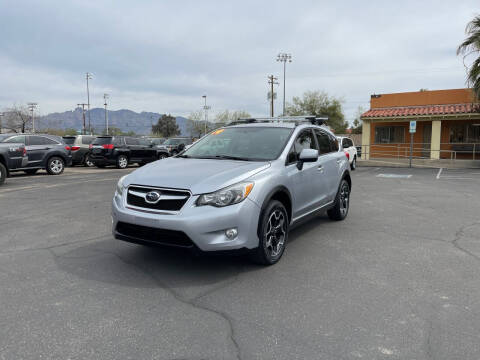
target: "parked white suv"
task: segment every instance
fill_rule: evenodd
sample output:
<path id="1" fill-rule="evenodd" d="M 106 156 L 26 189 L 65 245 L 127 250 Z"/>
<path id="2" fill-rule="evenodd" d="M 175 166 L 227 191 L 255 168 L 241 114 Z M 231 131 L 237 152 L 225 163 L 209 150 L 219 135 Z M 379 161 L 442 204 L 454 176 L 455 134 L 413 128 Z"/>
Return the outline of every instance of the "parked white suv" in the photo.
<path id="1" fill-rule="evenodd" d="M 357 154 L 357 150 L 352 139 L 345 137 L 337 137 L 339 141 L 339 145 L 340 145 L 339 151 L 343 151 L 347 157 L 349 161 L 350 166 L 351 170 L 355 170 L 356 168 Z"/>

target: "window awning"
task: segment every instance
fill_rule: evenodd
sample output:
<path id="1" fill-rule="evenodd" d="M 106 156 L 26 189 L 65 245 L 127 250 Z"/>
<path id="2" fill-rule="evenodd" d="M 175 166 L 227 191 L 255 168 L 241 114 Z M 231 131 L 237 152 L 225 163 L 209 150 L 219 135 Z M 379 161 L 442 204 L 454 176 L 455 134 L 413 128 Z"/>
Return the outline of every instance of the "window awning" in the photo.
<path id="1" fill-rule="evenodd" d="M 463 104 L 451 104 L 437 105 L 415 106 L 380 108 L 371 109 L 361 115 L 361 118 L 374 118 L 379 117 L 383 118 L 388 117 L 398 117 L 421 116 L 437 115 L 460 114 L 480 113 L 480 107 L 478 104 L 466 103 Z"/>

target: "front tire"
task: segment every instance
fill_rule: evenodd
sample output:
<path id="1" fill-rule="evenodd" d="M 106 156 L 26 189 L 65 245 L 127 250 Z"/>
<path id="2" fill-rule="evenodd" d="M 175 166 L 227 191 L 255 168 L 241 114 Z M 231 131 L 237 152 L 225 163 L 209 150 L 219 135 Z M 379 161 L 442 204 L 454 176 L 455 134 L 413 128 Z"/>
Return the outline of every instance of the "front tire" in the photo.
<path id="1" fill-rule="evenodd" d="M 356 168 L 356 156 L 354 156 L 351 166 L 350 166 L 352 171 L 354 171 Z"/>
<path id="2" fill-rule="evenodd" d="M 5 166 L 1 163 L 0 164 L 0 186 L 4 183 L 7 176 L 7 170 Z"/>
<path id="3" fill-rule="evenodd" d="M 117 158 L 117 160 L 116 165 L 118 169 L 124 169 L 128 167 L 128 159 L 126 155 L 119 155 Z"/>
<path id="4" fill-rule="evenodd" d="M 283 255 L 288 237 L 288 215 L 286 209 L 282 203 L 276 200 L 271 200 L 262 215 L 259 232 L 259 246 L 252 251 L 251 258 L 254 262 L 264 265 L 272 265 L 278 262 Z"/>
<path id="5" fill-rule="evenodd" d="M 56 156 L 52 156 L 47 162 L 47 167 L 46 169 L 49 175 L 59 175 L 63 173 L 65 166 L 65 161 L 61 158 Z"/>
<path id="6" fill-rule="evenodd" d="M 334 207 L 327 211 L 327 213 L 330 219 L 338 221 L 343 220 L 347 217 L 349 208 L 350 198 L 350 187 L 347 181 L 344 178 L 341 182 L 339 189 L 336 196 L 335 203 Z"/>
<path id="7" fill-rule="evenodd" d="M 164 153 L 160 153 L 158 156 L 158 160 L 160 160 L 164 159 L 168 157 L 168 155 Z"/>

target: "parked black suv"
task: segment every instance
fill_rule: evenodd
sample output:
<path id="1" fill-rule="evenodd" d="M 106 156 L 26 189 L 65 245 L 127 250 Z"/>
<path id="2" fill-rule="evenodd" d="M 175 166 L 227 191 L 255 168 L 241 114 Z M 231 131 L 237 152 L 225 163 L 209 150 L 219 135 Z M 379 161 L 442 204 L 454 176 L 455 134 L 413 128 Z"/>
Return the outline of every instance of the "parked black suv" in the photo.
<path id="1" fill-rule="evenodd" d="M 65 166 L 70 166 L 72 162 L 71 150 L 70 146 L 66 145 L 63 141 L 61 137 L 47 134 L 5 134 L 0 140 L 1 143 L 15 143 L 24 144 L 27 151 L 28 163 L 24 166 L 10 171 L 24 171 L 28 174 L 34 174 L 40 169 L 45 169 L 50 175 L 58 175 L 64 172 Z"/>
<path id="2" fill-rule="evenodd" d="M 137 163 L 141 165 L 157 160 L 157 151 L 152 143 L 146 139 L 123 136 L 99 136 L 91 143 L 90 148 L 89 159 L 98 167 L 104 167 L 107 165 L 115 165 L 119 168 L 126 168 L 129 163 Z"/>
<path id="3" fill-rule="evenodd" d="M 175 155 L 184 150 L 186 146 L 192 144 L 192 138 L 184 137 L 177 137 L 175 138 L 170 138 L 165 141 L 162 145 L 157 146 L 157 151 L 158 155 L 157 155 L 159 159 Z"/>
<path id="4" fill-rule="evenodd" d="M 5 182 L 6 177 L 8 177 L 10 171 L 13 171 L 18 168 L 21 168 L 27 165 L 28 161 L 26 149 L 24 144 L 16 143 L 18 144 L 10 143 L 0 143 L 0 186 Z M 0 135 L 0 142 L 9 135 Z"/>

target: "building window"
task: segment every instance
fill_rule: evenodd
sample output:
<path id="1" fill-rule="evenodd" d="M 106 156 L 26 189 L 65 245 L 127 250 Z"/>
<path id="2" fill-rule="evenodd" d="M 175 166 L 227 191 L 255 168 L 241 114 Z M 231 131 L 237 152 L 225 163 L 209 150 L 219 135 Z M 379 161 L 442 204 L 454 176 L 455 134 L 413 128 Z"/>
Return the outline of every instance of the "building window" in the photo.
<path id="1" fill-rule="evenodd" d="M 393 143 L 405 143 L 405 126 L 375 126 L 375 143 L 379 144 L 386 143 L 384 144 Z"/>
<path id="2" fill-rule="evenodd" d="M 450 126 L 450 143 L 475 143 L 480 142 L 480 126 L 472 124 L 456 124 Z"/>

